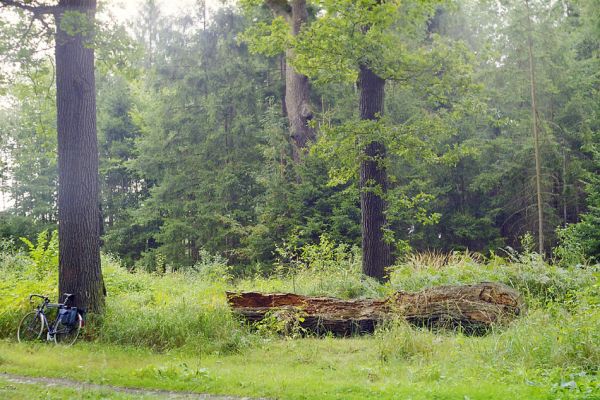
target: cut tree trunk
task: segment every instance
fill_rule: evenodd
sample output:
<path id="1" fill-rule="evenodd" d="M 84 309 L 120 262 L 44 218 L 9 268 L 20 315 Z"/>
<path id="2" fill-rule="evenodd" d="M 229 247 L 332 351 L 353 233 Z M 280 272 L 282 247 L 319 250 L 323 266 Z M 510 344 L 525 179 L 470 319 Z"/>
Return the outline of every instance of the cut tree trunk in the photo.
<path id="1" fill-rule="evenodd" d="M 340 336 L 346 336 L 373 332 L 376 326 L 384 321 L 396 318 L 402 318 L 415 325 L 433 328 L 458 328 L 469 334 L 483 334 L 493 326 L 506 324 L 522 313 L 525 305 L 521 296 L 517 291 L 503 284 L 486 282 L 474 285 L 440 286 L 414 293 L 398 292 L 387 298 L 379 300 L 371 299 L 347 300 L 325 297 L 312 297 L 293 294 L 264 294 L 253 292 L 238 293 L 234 292 L 227 292 L 227 299 L 234 312 L 250 322 L 258 322 L 271 316 L 289 326 L 298 326 L 308 331 L 319 334 L 330 333 Z"/>

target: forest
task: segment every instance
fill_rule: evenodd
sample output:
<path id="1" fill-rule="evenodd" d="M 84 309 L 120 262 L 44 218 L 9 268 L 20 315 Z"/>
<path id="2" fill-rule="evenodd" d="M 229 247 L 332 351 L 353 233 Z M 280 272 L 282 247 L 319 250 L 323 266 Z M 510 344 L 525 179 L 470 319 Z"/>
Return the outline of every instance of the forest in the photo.
<path id="1" fill-rule="evenodd" d="M 168 1 L 138 0 L 130 13 L 111 0 L 0 0 L 0 398 L 150 398 L 205 393 L 255 398 L 324 399 L 410 398 L 415 399 L 600 399 L 600 133 L 600 3 L 596 0 L 289 0 L 188 1 L 178 10 Z M 230 292 L 289 293 L 362 302 L 408 293 L 495 282 L 520 296 L 515 319 L 473 335 L 464 326 L 435 327 L 398 316 L 378 322 L 368 334 L 345 337 L 308 331 L 303 317 L 268 312 L 252 325 L 231 312 Z M 79 340 L 72 348 L 16 343 L 20 318 L 32 308 L 27 296 L 36 293 L 55 299 L 75 292 L 75 305 L 88 313 Z M 107 387 L 139 388 L 138 394 Z M 50 386 L 50 378 L 66 379 Z"/>

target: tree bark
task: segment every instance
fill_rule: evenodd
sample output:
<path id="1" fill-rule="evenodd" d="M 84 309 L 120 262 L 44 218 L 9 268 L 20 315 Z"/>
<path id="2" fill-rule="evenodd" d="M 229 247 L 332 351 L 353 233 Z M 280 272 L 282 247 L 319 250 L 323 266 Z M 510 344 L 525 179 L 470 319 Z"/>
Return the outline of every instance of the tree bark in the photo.
<path id="1" fill-rule="evenodd" d="M 382 142 L 372 141 L 366 145 L 363 151 L 363 157 L 360 164 L 360 178 L 359 182 L 360 192 L 362 244 L 362 267 L 365 274 L 380 280 L 385 280 L 385 269 L 393 263 L 390 245 L 384 241 L 383 229 L 386 224 L 385 210 L 386 202 L 383 196 L 387 190 L 387 173 L 385 165 L 386 147 Z M 361 65 L 359 75 L 360 100 L 359 107 L 361 120 L 376 120 L 383 114 L 384 108 L 385 80 L 378 76 L 367 65 Z"/>
<path id="2" fill-rule="evenodd" d="M 459 327 L 468 333 L 479 334 L 487 332 L 492 326 L 509 322 L 522 313 L 525 306 L 521 295 L 513 289 L 503 284 L 486 282 L 474 285 L 442 286 L 428 289 L 415 293 L 399 292 L 383 300 L 364 299 L 360 300 L 345 300 L 323 297 L 311 297 L 292 294 L 281 294 L 241 293 L 227 292 L 227 301 L 235 312 L 251 322 L 258 322 L 270 315 L 282 321 L 316 333 L 325 333 L 329 332 L 342 336 L 373 332 L 377 325 L 383 321 L 399 317 L 403 318 L 408 322 L 419 326 L 453 328 Z"/>
<path id="3" fill-rule="evenodd" d="M 57 103 L 58 156 L 59 177 L 58 196 L 59 222 L 59 294 L 70 293 L 75 294 L 74 301 L 75 305 L 95 313 L 101 312 L 104 305 L 104 288 L 100 262 L 100 243 L 98 161 L 94 64 L 94 51 L 89 41 L 92 37 L 91 29 L 94 18 L 96 6 L 96 0 L 59 0 L 60 11 L 55 14 L 57 30 L 55 40 Z M 67 29 L 65 25 L 81 22 L 81 18 L 71 18 L 65 22 L 65 11 L 75 11 L 84 14 L 86 22 L 83 27 L 71 27 Z"/>
<path id="4" fill-rule="evenodd" d="M 297 73 L 288 61 L 294 57 L 293 50 L 289 49 L 285 53 L 285 91 L 284 102 L 288 120 L 293 152 L 293 158 L 295 162 L 299 162 L 303 153 L 316 136 L 314 129 L 308 124 L 313 118 L 313 113 L 310 101 L 310 86 L 308 78 L 304 75 Z M 306 23 L 308 19 L 308 13 L 306 4 L 306 0 L 293 0 L 289 1 L 275 0 L 267 0 L 266 3 L 275 15 L 284 17 L 289 24 L 291 33 L 295 36 L 299 33 L 302 25 Z"/>

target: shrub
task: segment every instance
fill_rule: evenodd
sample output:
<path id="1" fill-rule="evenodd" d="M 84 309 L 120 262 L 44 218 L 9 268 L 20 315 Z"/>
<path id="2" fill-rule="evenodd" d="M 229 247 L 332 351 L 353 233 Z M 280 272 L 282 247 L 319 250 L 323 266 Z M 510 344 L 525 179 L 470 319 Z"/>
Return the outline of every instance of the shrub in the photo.
<path id="1" fill-rule="evenodd" d="M 16 241 L 13 242 L 11 239 L 24 237 L 33 240 L 38 237 L 40 232 L 45 231 L 56 230 L 56 224 L 52 223 L 43 223 L 35 220 L 34 218 L 25 216 L 15 215 L 9 210 L 7 211 L 0 211 L 0 241 L 11 241 L 11 248 L 26 250 L 27 246 L 24 242 Z"/>
<path id="2" fill-rule="evenodd" d="M 278 259 L 274 274 L 266 278 L 258 276 L 248 279 L 244 279 L 237 283 L 237 287 L 242 290 L 277 291 L 290 292 L 307 295 L 313 295 L 332 296 L 341 298 L 378 297 L 383 294 L 383 287 L 376 281 L 362 274 L 361 263 L 361 255 L 358 247 L 335 243 L 326 235 L 322 235 L 318 244 L 308 244 L 298 247 L 285 242 L 283 246 L 277 248 Z"/>
<path id="3" fill-rule="evenodd" d="M 219 255 L 212 255 L 205 250 L 201 250 L 199 260 L 191 267 L 189 269 L 197 274 L 200 279 L 210 282 L 223 283 L 229 282 L 233 280 L 232 269 L 227 263 L 227 260 L 223 257 Z"/>
<path id="4" fill-rule="evenodd" d="M 58 270 L 59 255 L 58 252 L 58 231 L 56 230 L 49 233 L 46 229 L 38 234 L 36 244 L 32 243 L 29 239 L 22 237 L 21 241 L 27 245 L 29 257 L 32 263 L 32 267 L 38 280 L 42 280 L 48 274 Z"/>
<path id="5" fill-rule="evenodd" d="M 5 244 L 5 249 L 0 255 L 0 336 L 6 337 L 15 335 L 18 324 L 24 312 L 32 307 L 28 301 L 28 296 L 33 293 L 44 294 L 52 298 L 57 298 L 58 275 L 58 236 L 56 230 L 51 233 L 44 231 L 38 235 L 38 239 L 35 244 L 26 239 L 21 239 L 29 248 L 28 254 L 14 247 L 10 248 Z"/>
<path id="6" fill-rule="evenodd" d="M 137 260 L 134 266 L 134 269 L 149 272 L 153 272 L 162 273 L 166 272 L 168 268 L 167 263 L 165 256 L 156 249 L 150 249 L 142 253 L 141 258 Z"/>
<path id="7" fill-rule="evenodd" d="M 580 230 L 577 226 L 572 224 L 562 228 L 560 226 L 556 231 L 558 237 L 559 243 L 553 250 L 553 255 L 555 258 L 555 264 L 565 267 L 580 265 L 585 265 L 589 264 L 589 260 L 585 253 L 585 247 L 582 239 Z"/>

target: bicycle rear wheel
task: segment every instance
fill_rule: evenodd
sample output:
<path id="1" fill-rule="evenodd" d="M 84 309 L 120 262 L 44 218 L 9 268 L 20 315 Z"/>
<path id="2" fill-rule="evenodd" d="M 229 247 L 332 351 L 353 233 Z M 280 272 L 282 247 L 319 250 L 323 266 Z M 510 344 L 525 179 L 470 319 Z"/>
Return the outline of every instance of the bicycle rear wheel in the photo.
<path id="1" fill-rule="evenodd" d="M 44 327 L 44 323 L 42 315 L 38 312 L 34 311 L 27 314 L 23 317 L 20 323 L 18 328 L 17 335 L 18 342 L 25 342 L 37 340 L 41 338 L 43 331 Z"/>
<path id="2" fill-rule="evenodd" d="M 78 312 L 77 316 L 77 320 L 74 324 L 70 325 L 63 323 L 62 319 L 58 320 L 55 326 L 54 341 L 58 344 L 62 344 L 68 346 L 74 344 L 78 337 L 83 323 L 83 318 Z"/>

